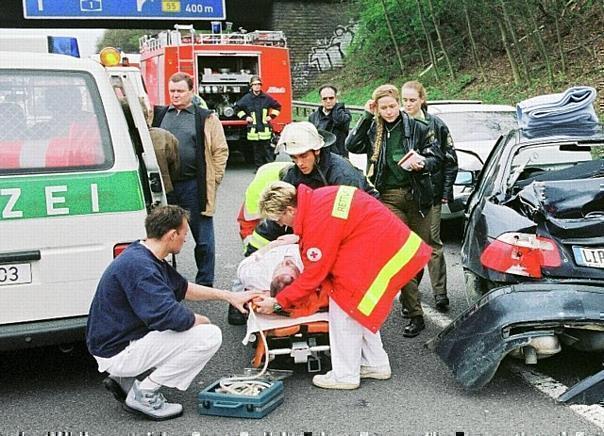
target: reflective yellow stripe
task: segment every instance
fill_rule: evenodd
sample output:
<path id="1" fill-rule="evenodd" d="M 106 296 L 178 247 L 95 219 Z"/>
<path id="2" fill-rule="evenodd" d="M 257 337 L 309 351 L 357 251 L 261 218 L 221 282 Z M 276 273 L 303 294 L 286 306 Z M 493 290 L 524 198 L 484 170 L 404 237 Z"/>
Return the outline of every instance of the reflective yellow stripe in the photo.
<path id="1" fill-rule="evenodd" d="M 266 119 L 268 115 L 268 110 L 267 108 L 263 108 L 262 111 L 262 123 L 264 124 Z"/>
<path id="2" fill-rule="evenodd" d="M 334 203 L 332 211 L 332 216 L 337 218 L 346 219 L 348 218 L 354 192 L 358 188 L 347 186 L 340 186 L 337 193 Z"/>
<path id="3" fill-rule="evenodd" d="M 411 260 L 418 250 L 422 242 L 421 238 L 416 234 L 411 232 L 408 239 L 398 252 L 388 261 L 380 271 L 356 308 L 363 314 L 369 316 L 386 291 L 390 280 Z"/>
<path id="4" fill-rule="evenodd" d="M 270 241 L 259 234 L 255 231 L 251 234 L 251 238 L 249 242 L 249 246 L 250 245 L 258 249 L 259 249 L 267 245 Z"/>
<path id="5" fill-rule="evenodd" d="M 255 129 L 253 129 L 248 132 L 247 135 L 247 139 L 250 140 L 258 140 L 259 138 L 258 132 L 257 134 L 255 131 Z"/>
<path id="6" fill-rule="evenodd" d="M 258 138 L 261 140 L 266 140 L 271 139 L 271 131 L 267 128 L 264 129 L 266 130 L 258 132 Z"/>
<path id="7" fill-rule="evenodd" d="M 246 114 L 246 112 L 245 111 L 241 111 L 237 113 L 237 115 L 239 118 L 243 118 Z"/>
<path id="8" fill-rule="evenodd" d="M 260 167 L 256 175 L 246 190 L 245 194 L 244 209 L 244 217 L 248 220 L 260 218 L 259 207 L 259 199 L 264 189 L 273 182 L 278 181 L 280 172 L 284 167 L 290 164 L 287 162 L 279 162 L 274 162 L 268 163 Z"/>

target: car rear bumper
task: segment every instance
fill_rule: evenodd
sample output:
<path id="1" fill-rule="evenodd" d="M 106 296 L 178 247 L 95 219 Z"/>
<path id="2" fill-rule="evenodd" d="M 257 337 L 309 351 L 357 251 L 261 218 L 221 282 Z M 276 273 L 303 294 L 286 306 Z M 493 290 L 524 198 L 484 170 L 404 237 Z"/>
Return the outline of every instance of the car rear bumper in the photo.
<path id="1" fill-rule="evenodd" d="M 71 318 L 2 325 L 0 327 L 0 351 L 4 351 L 69 343 L 83 341 L 85 338 L 85 333 L 87 320 L 87 316 Z"/>
<path id="2" fill-rule="evenodd" d="M 526 283 L 506 286 L 494 289 L 469 308 L 446 328 L 426 344 L 428 348 L 436 352 L 451 370 L 456 381 L 468 389 L 475 390 L 481 388 L 491 380 L 504 357 L 512 351 L 527 346 L 536 338 L 552 335 L 561 328 L 578 329 L 589 325 L 598 335 L 604 327 L 604 283 L 587 284 L 566 282 L 564 283 Z"/>

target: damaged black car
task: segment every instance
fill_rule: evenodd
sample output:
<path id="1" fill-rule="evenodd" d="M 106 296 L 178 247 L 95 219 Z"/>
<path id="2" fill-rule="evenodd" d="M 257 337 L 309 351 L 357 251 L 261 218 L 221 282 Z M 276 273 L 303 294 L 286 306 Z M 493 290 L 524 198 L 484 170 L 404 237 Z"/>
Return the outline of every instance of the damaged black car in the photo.
<path id="1" fill-rule="evenodd" d="M 499 140 L 485 165 L 465 212 L 465 228 L 461 254 L 468 299 L 472 306 L 428 344 L 452 369 L 455 379 L 468 389 L 478 389 L 490 381 L 505 355 L 520 357 L 530 364 L 559 352 L 563 346 L 586 351 L 604 351 L 604 128 L 599 124 L 585 128 L 564 128 L 526 131 L 514 130 Z M 579 389 L 584 397 L 591 388 L 599 402 L 604 395 L 604 387 L 596 389 L 599 379 Z M 578 397 L 569 394 L 567 400 Z"/>

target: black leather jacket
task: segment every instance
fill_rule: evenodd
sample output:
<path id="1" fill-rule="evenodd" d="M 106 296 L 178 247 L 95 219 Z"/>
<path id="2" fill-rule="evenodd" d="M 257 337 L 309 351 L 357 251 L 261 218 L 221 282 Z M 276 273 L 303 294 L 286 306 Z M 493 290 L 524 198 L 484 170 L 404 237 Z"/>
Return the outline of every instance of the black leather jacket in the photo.
<path id="1" fill-rule="evenodd" d="M 458 167 L 457 157 L 453 142 L 448 128 L 444 122 L 438 117 L 424 112 L 425 120 L 434 133 L 439 143 L 443 156 L 442 165 L 433 171 L 431 176 L 433 188 L 433 199 L 434 205 L 442 204 L 442 199 L 453 200 L 453 185 L 457 175 Z"/>
<path id="2" fill-rule="evenodd" d="M 344 185 L 356 187 L 363 190 L 374 197 L 379 199 L 379 193 L 360 170 L 352 165 L 348 160 L 328 150 L 322 149 L 318 159 L 318 162 L 312 172 L 307 175 L 303 174 L 296 166 L 291 167 L 284 176 L 283 181 L 287 182 L 297 187 L 299 184 L 304 184 L 313 189 L 333 185 Z"/>
<path id="3" fill-rule="evenodd" d="M 405 149 L 414 150 L 426 158 L 424 170 L 410 172 L 412 193 L 419 206 L 420 213 L 426 214 L 433 205 L 433 191 L 430 177 L 431 173 L 440 167 L 443 159 L 443 155 L 434 134 L 427 124 L 414 120 L 405 113 L 401 112 L 404 135 L 404 139 L 407 143 Z M 366 153 L 368 162 L 368 171 L 371 164 L 370 159 L 373 154 L 376 134 L 376 126 L 372 113 L 366 112 L 346 139 L 346 148 L 353 153 Z M 370 179 L 379 191 L 383 188 L 383 179 L 386 162 L 385 147 L 382 147 L 377 160 L 374 164 L 373 173 Z"/>
<path id="4" fill-rule="evenodd" d="M 345 140 L 349 132 L 350 123 L 352 118 L 350 111 L 346 109 L 343 103 L 336 103 L 329 114 L 325 114 L 322 107 L 320 107 L 309 115 L 309 121 L 319 129 L 325 130 L 332 133 L 336 136 L 336 141 L 331 147 L 331 151 L 339 155 L 346 157 L 348 156 L 348 152 L 345 147 Z"/>

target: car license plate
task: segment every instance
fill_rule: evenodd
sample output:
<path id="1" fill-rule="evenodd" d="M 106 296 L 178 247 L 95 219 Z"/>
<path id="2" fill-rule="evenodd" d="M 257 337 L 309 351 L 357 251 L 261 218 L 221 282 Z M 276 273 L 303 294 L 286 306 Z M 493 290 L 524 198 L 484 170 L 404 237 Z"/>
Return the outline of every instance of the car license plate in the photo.
<path id="1" fill-rule="evenodd" d="M 575 247 L 575 255 L 578 264 L 585 266 L 599 268 L 604 268 L 604 248 L 595 248 Z"/>
<path id="2" fill-rule="evenodd" d="M 31 265 L 28 263 L 23 263 L 21 264 L 0 264 L 0 286 L 5 285 L 22 284 L 27 283 L 31 283 L 32 279 L 31 274 Z"/>

